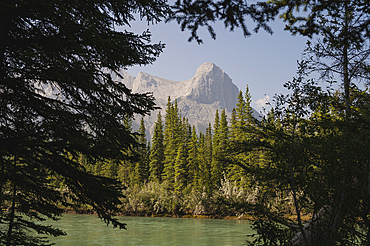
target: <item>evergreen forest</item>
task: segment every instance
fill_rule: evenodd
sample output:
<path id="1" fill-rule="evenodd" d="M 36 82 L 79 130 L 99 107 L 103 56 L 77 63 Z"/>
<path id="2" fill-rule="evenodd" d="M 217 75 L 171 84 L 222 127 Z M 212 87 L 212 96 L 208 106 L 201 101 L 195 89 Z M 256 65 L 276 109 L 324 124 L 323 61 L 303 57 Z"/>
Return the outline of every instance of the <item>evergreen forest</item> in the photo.
<path id="1" fill-rule="evenodd" d="M 78 157 L 82 165 L 93 174 L 120 180 L 126 187 L 124 194 L 127 201 L 123 202 L 122 213 L 130 215 L 159 215 L 164 216 L 203 215 L 219 218 L 231 216 L 242 216 L 249 211 L 241 206 L 243 202 L 249 199 L 253 199 L 252 190 L 252 181 L 247 172 L 232 159 L 227 157 L 232 154 L 233 158 L 246 159 L 252 162 L 260 162 L 264 160 L 259 153 L 234 155 L 233 151 L 234 143 L 242 141 L 251 136 L 243 133 L 243 129 L 250 128 L 255 125 L 251 105 L 251 97 L 247 86 L 245 95 L 240 91 L 237 104 L 229 120 L 224 109 L 220 112 L 216 110 L 214 124 L 209 123 L 205 133 L 201 132 L 197 133 L 194 126 L 190 125 L 185 117 L 182 117 L 176 99 L 172 102 L 169 96 L 165 115 L 158 114 L 152 141 L 148 142 L 145 135 L 145 128 L 143 118 L 137 135 L 137 139 L 140 145 L 131 152 L 138 154 L 135 161 L 126 161 L 110 159 L 91 164 L 82 156 Z M 123 123 L 131 129 L 131 118 Z"/>
<path id="2" fill-rule="evenodd" d="M 370 5 L 369 0 L 272 0 L 247 3 L 243 0 L 178 0 L 174 3 L 163 0 L 134 1 L 112 0 L 93 1 L 50 0 L 46 1 L 0 0 L 0 245 L 50 245 L 47 236 L 62 236 L 65 232 L 44 223 L 47 219 L 58 220 L 66 209 L 94 212 L 106 224 L 125 229 L 126 224 L 114 217 L 120 214 L 158 216 L 204 216 L 216 218 L 234 217 L 250 219 L 255 232 L 248 241 L 248 245 L 331 245 L 370 245 Z M 181 114 L 176 101 L 169 97 L 164 115 L 158 114 L 152 139 L 148 142 L 143 118 L 138 132 L 132 131 L 132 117 L 144 117 L 157 108 L 152 93 L 134 93 L 124 85 L 114 80 L 112 74 L 119 76 L 120 70 L 131 66 L 152 64 L 166 47 L 161 42 L 152 44 L 149 30 L 139 34 L 128 31 L 119 31 L 116 27 L 127 26 L 138 18 L 153 25 L 161 21 L 176 21 L 182 31 L 190 31 L 189 41 L 203 42 L 197 31 L 206 27 L 212 38 L 216 38 L 214 23 L 220 20 L 230 32 L 240 28 L 246 37 L 252 34 L 248 27 L 253 26 L 253 33 L 262 30 L 272 33 L 269 23 L 279 17 L 285 24 L 285 31 L 308 38 L 307 45 L 297 66 L 297 73 L 283 85 L 289 93 L 275 96 L 260 119 L 253 118 L 249 88 L 239 93 L 236 106 L 229 118 L 224 110 L 217 111 L 213 123 L 203 132 L 197 132 Z"/>

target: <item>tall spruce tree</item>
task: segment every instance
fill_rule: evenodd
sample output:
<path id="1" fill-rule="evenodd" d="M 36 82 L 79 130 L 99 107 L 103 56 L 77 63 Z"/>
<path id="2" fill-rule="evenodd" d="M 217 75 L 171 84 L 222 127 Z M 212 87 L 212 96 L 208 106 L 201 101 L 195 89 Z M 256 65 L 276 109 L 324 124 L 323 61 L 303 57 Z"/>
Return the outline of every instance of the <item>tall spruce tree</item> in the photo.
<path id="1" fill-rule="evenodd" d="M 145 131 L 145 126 L 143 117 L 142 116 L 139 129 L 138 142 L 139 144 L 137 152 L 139 156 L 138 157 L 138 162 L 136 162 L 135 167 L 135 181 L 133 181 L 137 184 L 140 184 L 146 181 L 148 177 L 148 173 L 149 169 L 148 164 L 148 156 L 147 143 Z"/>
<path id="2" fill-rule="evenodd" d="M 225 173 L 227 169 L 227 165 L 226 158 L 228 150 L 229 138 L 229 130 L 226 112 L 223 108 L 220 119 L 219 136 L 219 137 L 218 160 L 221 172 L 221 179 Z"/>
<path id="3" fill-rule="evenodd" d="M 150 174 L 149 180 L 157 182 L 161 182 L 162 179 L 161 174 L 162 176 L 164 157 L 164 145 L 163 141 L 164 141 L 162 117 L 160 111 L 157 116 L 157 120 L 155 124 L 154 132 L 152 142 L 152 146 L 150 151 L 150 155 L 149 160 L 150 158 L 149 167 L 149 176 Z"/>
<path id="4" fill-rule="evenodd" d="M 222 175 L 222 171 L 223 171 L 220 164 L 220 119 L 218 110 L 217 108 L 215 115 L 214 127 L 214 131 L 212 143 L 212 155 L 211 170 L 211 174 L 212 186 L 215 188 L 219 187 L 219 186 L 221 182 Z"/>
<path id="5" fill-rule="evenodd" d="M 243 95 L 243 91 L 239 91 L 238 97 L 237 98 L 237 102 L 235 110 L 235 116 L 232 115 L 231 124 L 231 134 L 232 132 L 231 141 L 231 149 L 235 149 L 239 142 L 243 142 L 246 138 L 246 134 L 245 130 L 247 125 L 247 113 L 246 102 Z M 238 166 L 235 162 L 235 164 L 229 166 L 228 176 L 231 180 L 236 182 L 240 187 L 245 180 L 245 172 L 242 167 Z M 238 156 L 239 159 L 242 156 Z"/>
<path id="6" fill-rule="evenodd" d="M 187 160 L 188 180 L 188 184 L 190 184 L 194 187 L 197 187 L 197 182 L 199 175 L 198 153 L 198 138 L 196 132 L 195 126 L 192 127 L 191 136 L 191 140 L 188 144 L 188 156 Z"/>
<path id="7" fill-rule="evenodd" d="M 187 166 L 186 151 L 186 145 L 184 144 L 180 144 L 177 151 L 177 154 L 174 166 L 174 191 L 179 194 L 181 194 L 183 190 L 186 186 L 187 180 L 187 174 L 186 170 Z"/>
<path id="8" fill-rule="evenodd" d="M 199 174 L 197 178 L 197 185 L 198 189 L 203 190 L 205 190 L 208 194 L 210 190 L 210 172 L 208 164 L 207 155 L 207 149 L 206 151 L 207 146 L 206 146 L 204 134 L 200 131 L 199 138 L 199 143 L 197 160 L 199 167 L 198 166 L 199 173 L 198 171 Z"/>
<path id="9" fill-rule="evenodd" d="M 168 101 L 166 111 L 165 119 L 164 142 L 165 154 L 164 167 L 162 175 L 162 179 L 168 182 L 170 188 L 172 188 L 174 183 L 174 166 L 178 148 L 179 140 L 181 133 L 181 118 L 179 118 L 179 114 L 177 106 L 177 101 L 175 101 L 175 105 L 171 103 L 170 97 L 168 97 Z"/>
<path id="10" fill-rule="evenodd" d="M 106 223 L 111 223 L 115 226 L 125 226 L 112 217 L 120 204 L 122 185 L 115 180 L 96 176 L 90 173 L 78 162 L 78 156 L 83 155 L 92 163 L 100 159 L 127 159 L 126 150 L 132 145 L 136 145 L 136 138 L 121 124 L 125 117 L 131 117 L 135 114 L 148 114 L 154 107 L 154 100 L 151 94 L 134 94 L 121 83 L 112 80 L 111 73 L 117 73 L 120 68 L 138 64 L 143 65 L 152 63 L 162 50 L 163 44 L 150 44 L 150 33 L 146 32 L 139 35 L 126 31 L 116 31 L 115 26 L 127 25 L 135 19 L 134 13 L 154 24 L 167 16 L 167 5 L 165 1 L 135 1 L 125 2 L 113 0 L 101 1 L 37 1 L 5 0 L 0 3 L 0 146 L 0 195 L 0 228 L 0 245 L 40 245 L 45 244 L 33 232 L 44 234 L 61 235 L 60 231 L 39 223 L 45 216 L 56 219 L 61 213 L 60 205 L 70 206 L 67 197 L 81 204 L 89 204 Z M 62 180 L 66 189 L 59 189 L 50 182 L 58 178 Z M 75 158 L 67 158 L 70 154 Z"/>
<path id="11" fill-rule="evenodd" d="M 230 141 L 232 142 L 236 140 L 238 131 L 237 124 L 236 111 L 234 107 L 231 114 L 230 125 Z"/>
<path id="12" fill-rule="evenodd" d="M 243 129 L 244 129 L 247 123 L 247 114 L 246 103 L 242 90 L 241 92 L 240 90 L 237 98 L 237 102 L 235 110 L 236 110 L 236 129 L 234 130 L 236 134 L 234 138 L 238 141 L 243 140 L 244 136 L 245 137 L 243 133 L 244 133 Z"/>
<path id="13" fill-rule="evenodd" d="M 210 122 L 208 126 L 206 129 L 206 134 L 204 135 L 203 154 L 203 168 L 206 170 L 203 171 L 206 190 L 208 194 L 211 194 L 212 186 L 212 166 L 211 168 L 212 162 L 212 155 L 213 157 L 212 148 L 212 127 Z"/>
<path id="14" fill-rule="evenodd" d="M 180 142 L 183 144 L 185 144 L 186 152 L 186 157 L 187 155 L 189 143 L 191 142 L 192 135 L 191 137 L 192 131 L 192 130 L 191 126 L 188 121 L 188 118 L 184 117 L 182 119 L 181 125 L 182 124 L 181 128 L 182 134 L 182 140 Z"/>
<path id="15" fill-rule="evenodd" d="M 129 159 L 119 160 L 120 164 L 118 168 L 118 178 L 121 182 L 127 186 L 133 184 L 135 180 L 135 161 L 131 158 L 127 158 Z M 126 129 L 130 132 L 132 132 L 132 118 L 130 117 L 125 117 L 123 121 L 123 124 Z M 131 145 L 130 148 L 126 149 L 125 152 L 127 156 L 133 157 L 135 154 L 135 149 Z"/>

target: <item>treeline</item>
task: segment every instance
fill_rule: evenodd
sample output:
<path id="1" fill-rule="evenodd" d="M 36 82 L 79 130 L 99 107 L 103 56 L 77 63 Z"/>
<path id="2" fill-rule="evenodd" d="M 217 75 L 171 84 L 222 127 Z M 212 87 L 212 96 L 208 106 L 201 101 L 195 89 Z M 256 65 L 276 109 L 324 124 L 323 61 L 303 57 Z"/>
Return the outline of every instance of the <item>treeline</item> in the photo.
<path id="1" fill-rule="evenodd" d="M 145 134 L 145 127 L 143 117 L 138 132 L 137 139 L 141 146 L 136 149 L 132 149 L 131 155 L 137 154 L 133 160 L 107 160 L 95 162 L 89 162 L 81 156 L 80 161 L 90 173 L 120 180 L 127 186 L 125 194 L 128 199 L 135 197 L 135 202 L 131 199 L 131 203 L 137 204 L 130 207 L 130 201 L 125 201 L 126 213 L 170 213 L 202 214 L 207 213 L 228 215 L 242 213 L 244 209 L 239 208 L 243 199 L 252 199 L 249 195 L 250 178 L 244 169 L 240 166 L 235 164 L 232 159 L 243 158 L 251 162 L 257 162 L 263 159 L 258 155 L 244 154 L 228 156 L 235 147 L 233 143 L 245 141 L 250 137 L 244 130 L 253 125 L 255 120 L 252 115 L 251 98 L 248 87 L 245 93 L 240 91 L 236 106 L 233 110 L 229 120 L 224 109 L 220 112 L 216 110 L 214 124 L 209 123 L 205 133 L 196 131 L 195 126 L 191 126 L 186 118 L 182 117 L 176 99 L 173 104 L 169 96 L 164 118 L 159 111 L 151 143 L 147 141 Z M 239 206 L 235 203 L 232 209 L 221 208 L 221 197 L 239 200 Z M 157 196 L 153 193 L 162 191 L 162 196 L 168 197 L 159 202 L 159 195 L 149 203 L 143 205 L 145 199 L 138 201 L 139 196 Z M 131 119 L 127 119 L 124 123 L 127 128 L 131 129 L 132 123 Z M 155 202 L 160 203 L 162 209 L 154 208 Z M 201 203 L 207 203 L 207 209 L 203 206 L 199 207 Z M 152 190 L 152 194 L 143 194 L 148 191 Z M 190 203 L 189 195 L 194 201 Z M 137 207 L 141 207 L 139 212 Z"/>

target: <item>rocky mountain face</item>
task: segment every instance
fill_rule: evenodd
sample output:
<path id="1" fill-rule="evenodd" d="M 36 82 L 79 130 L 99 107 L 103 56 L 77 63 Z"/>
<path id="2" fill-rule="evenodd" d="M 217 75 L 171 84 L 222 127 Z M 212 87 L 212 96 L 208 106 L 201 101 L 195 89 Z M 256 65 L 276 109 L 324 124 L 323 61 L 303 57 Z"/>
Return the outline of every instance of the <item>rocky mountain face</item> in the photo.
<path id="1" fill-rule="evenodd" d="M 204 133 L 209 122 L 213 123 L 217 108 L 221 114 L 222 109 L 225 109 L 229 119 L 232 110 L 236 105 L 239 90 L 228 75 L 219 67 L 212 63 L 203 63 L 197 70 L 194 76 L 189 80 L 178 82 L 164 79 L 141 72 L 135 77 L 128 74 L 123 70 L 120 72 L 124 79 L 114 78 L 123 83 L 135 93 L 139 93 L 152 92 L 156 100 L 156 105 L 162 108 L 153 112 L 144 118 L 145 126 L 147 130 L 147 139 L 150 139 L 154 131 L 154 127 L 158 112 L 161 111 L 162 116 L 164 116 L 167 102 L 169 95 L 173 103 L 177 98 L 178 107 L 181 111 L 181 115 L 188 118 L 190 124 L 196 126 L 197 132 L 201 131 Z M 133 123 L 133 129 L 138 129 L 141 118 L 137 117 Z"/>

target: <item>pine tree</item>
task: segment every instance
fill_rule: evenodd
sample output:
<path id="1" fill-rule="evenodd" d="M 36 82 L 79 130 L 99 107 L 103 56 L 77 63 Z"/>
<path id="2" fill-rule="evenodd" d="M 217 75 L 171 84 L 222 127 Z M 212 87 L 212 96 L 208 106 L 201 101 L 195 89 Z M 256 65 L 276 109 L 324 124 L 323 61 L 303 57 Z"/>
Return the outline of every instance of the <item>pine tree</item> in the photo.
<path id="1" fill-rule="evenodd" d="M 130 185 L 134 184 L 135 178 L 135 162 L 132 158 L 128 158 L 124 160 L 119 160 L 120 164 L 118 168 L 118 178 L 121 182 L 127 186 Z M 133 134 L 132 125 L 132 118 L 126 117 L 125 117 L 123 121 L 123 125 L 126 129 L 128 132 Z M 131 148 L 126 149 L 126 155 L 130 157 L 133 157 L 135 152 L 133 148 L 133 146 L 129 147 Z"/>
<path id="2" fill-rule="evenodd" d="M 227 155 L 228 137 L 228 125 L 226 113 L 225 109 L 223 109 L 221 115 L 220 123 L 216 124 L 218 121 L 217 113 L 216 115 L 214 131 L 215 131 L 213 141 L 213 154 L 212 171 L 212 175 L 214 187 L 219 187 L 224 173 L 226 170 L 226 164 L 225 159 Z"/>
<path id="3" fill-rule="evenodd" d="M 181 126 L 179 123 L 181 119 L 179 120 L 178 110 L 177 105 L 177 101 L 175 101 L 175 105 L 172 104 L 169 96 L 166 111 L 165 119 L 164 142 L 165 154 L 164 167 L 162 175 L 162 179 L 168 182 L 170 188 L 173 187 L 174 181 L 174 164 L 177 154 L 179 139 L 179 134 L 181 134 L 179 130 Z"/>
<path id="4" fill-rule="evenodd" d="M 189 175 L 189 171 L 188 166 L 189 168 L 188 159 L 188 155 L 189 151 L 190 143 L 192 140 L 192 132 L 191 127 L 186 117 L 183 117 L 182 120 L 182 140 L 178 141 L 180 145 L 184 145 L 184 154 L 186 162 L 185 165 L 185 170 L 187 181 L 186 179 L 186 184 L 190 184 L 190 182 L 188 179 Z"/>
<path id="5" fill-rule="evenodd" d="M 185 143 L 186 149 L 188 148 L 188 144 L 190 143 L 192 136 L 191 137 L 192 131 L 192 129 L 190 124 L 189 123 L 187 118 L 183 117 L 182 122 L 182 133 L 183 131 L 182 138 L 182 143 Z"/>
<path id="6" fill-rule="evenodd" d="M 146 153 L 145 151 L 146 157 L 145 155 L 146 163 L 145 161 L 146 165 L 146 170 L 145 177 L 145 181 L 149 181 L 150 173 L 150 165 L 149 167 L 150 159 L 150 154 L 151 146 L 151 142 L 148 140 L 146 144 Z"/>
<path id="7" fill-rule="evenodd" d="M 197 181 L 197 188 L 201 190 L 205 189 L 208 193 L 209 192 L 210 184 L 210 176 L 208 163 L 207 156 L 206 145 L 204 135 L 201 131 L 199 137 L 199 145 L 198 150 L 199 148 L 198 155 L 198 161 L 199 168 L 198 166 L 199 173 Z"/>
<path id="8" fill-rule="evenodd" d="M 219 187 L 221 178 L 222 178 L 222 170 L 220 164 L 220 122 L 219 113 L 217 109 L 216 111 L 214 125 L 214 130 L 212 146 L 213 146 L 212 151 L 211 173 L 212 186 L 215 188 Z"/>
<path id="9" fill-rule="evenodd" d="M 227 147 L 229 135 L 229 131 L 227 117 L 225 109 L 224 108 L 221 114 L 220 126 L 219 133 L 219 140 L 220 158 L 222 160 L 224 156 L 227 151 Z M 225 166 L 221 164 L 222 170 L 224 170 Z"/>
<path id="10" fill-rule="evenodd" d="M 240 109 L 244 109 L 240 107 L 239 108 L 239 114 L 237 112 L 235 108 L 233 109 L 231 117 L 230 136 L 230 140 L 228 146 L 228 151 L 231 156 L 233 152 L 233 150 L 237 144 L 241 139 L 242 135 L 240 127 L 241 123 L 240 124 L 239 119 L 237 116 L 242 116 L 244 115 L 240 113 L 244 111 Z M 234 164 L 228 165 L 227 176 L 231 181 L 237 181 L 241 178 L 239 174 L 242 171 L 240 167 Z M 238 99 L 239 106 L 245 104 L 244 103 L 244 102 L 240 100 L 240 95 L 242 96 L 241 92 L 240 94 L 239 92 Z M 235 158 L 235 156 L 232 157 Z"/>
<path id="11" fill-rule="evenodd" d="M 251 105 L 252 101 L 250 92 L 249 91 L 249 85 L 247 85 L 245 95 L 245 114 L 247 124 L 251 125 L 254 124 L 253 114 L 253 110 Z"/>
<path id="12" fill-rule="evenodd" d="M 236 140 L 238 132 L 237 121 L 236 116 L 236 112 L 235 108 L 233 108 L 231 116 L 230 125 L 230 141 L 232 142 Z"/>
<path id="13" fill-rule="evenodd" d="M 150 175 L 149 180 L 157 182 L 161 182 L 162 179 L 161 174 L 162 176 L 164 157 L 164 145 L 163 141 L 164 141 L 162 117 L 160 111 L 157 116 L 157 120 L 155 124 L 154 132 L 152 142 L 152 146 L 150 152 L 150 156 L 149 171 Z"/>
<path id="14" fill-rule="evenodd" d="M 236 120 L 235 139 L 239 141 L 243 140 L 244 139 L 243 128 L 245 128 L 247 121 L 246 102 L 243 96 L 242 90 L 241 92 L 240 90 L 237 99 L 238 100 L 236 106 L 235 111 L 236 109 Z"/>
<path id="15" fill-rule="evenodd" d="M 206 131 L 205 138 L 206 152 L 208 164 L 209 167 L 211 167 L 212 157 L 212 127 L 210 122 Z"/>
<path id="16" fill-rule="evenodd" d="M 199 184 L 200 188 L 205 188 L 207 192 L 208 195 L 209 193 L 210 195 L 212 182 L 211 178 L 211 174 L 212 152 L 212 127 L 210 123 L 206 131 L 206 135 L 200 134 L 200 139 L 199 144 L 200 142 L 199 153 L 200 153 L 199 158 L 199 171 L 200 169 L 199 176 Z"/>
<path id="17" fill-rule="evenodd" d="M 238 100 L 235 111 L 235 115 L 232 115 L 231 128 L 232 135 L 231 138 L 231 149 L 236 148 L 242 143 L 248 140 L 250 133 L 247 131 L 250 131 L 253 124 L 253 120 L 251 104 L 251 99 L 248 84 L 245 92 L 246 98 L 244 98 L 241 90 L 238 95 Z M 247 179 L 247 175 L 244 169 L 237 165 L 232 165 L 229 167 L 228 176 L 231 181 L 237 181 L 238 186 L 242 186 L 246 185 Z M 250 159 L 250 156 L 246 156 L 245 154 L 239 154 L 235 155 L 232 151 L 233 158 L 242 159 Z"/>
<path id="18" fill-rule="evenodd" d="M 186 172 L 186 166 L 187 162 L 186 157 L 186 151 L 185 144 L 180 144 L 178 148 L 177 154 L 174 166 L 174 190 L 175 192 L 180 194 L 186 186 L 187 181 Z"/>
<path id="19" fill-rule="evenodd" d="M 142 116 L 139 131 L 138 142 L 140 145 L 137 151 L 139 155 L 139 159 L 135 166 L 135 182 L 136 184 L 140 184 L 146 181 L 147 180 L 148 172 L 148 160 L 147 155 L 148 157 L 147 147 L 147 143 L 145 131 L 145 126 L 144 121 Z"/>
<path id="20" fill-rule="evenodd" d="M 199 177 L 199 173 L 198 154 L 198 138 L 196 134 L 196 130 L 194 125 L 191 132 L 191 140 L 188 144 L 188 156 L 187 160 L 188 180 L 188 184 L 190 184 L 194 187 L 198 186 L 197 185 L 197 181 Z"/>

